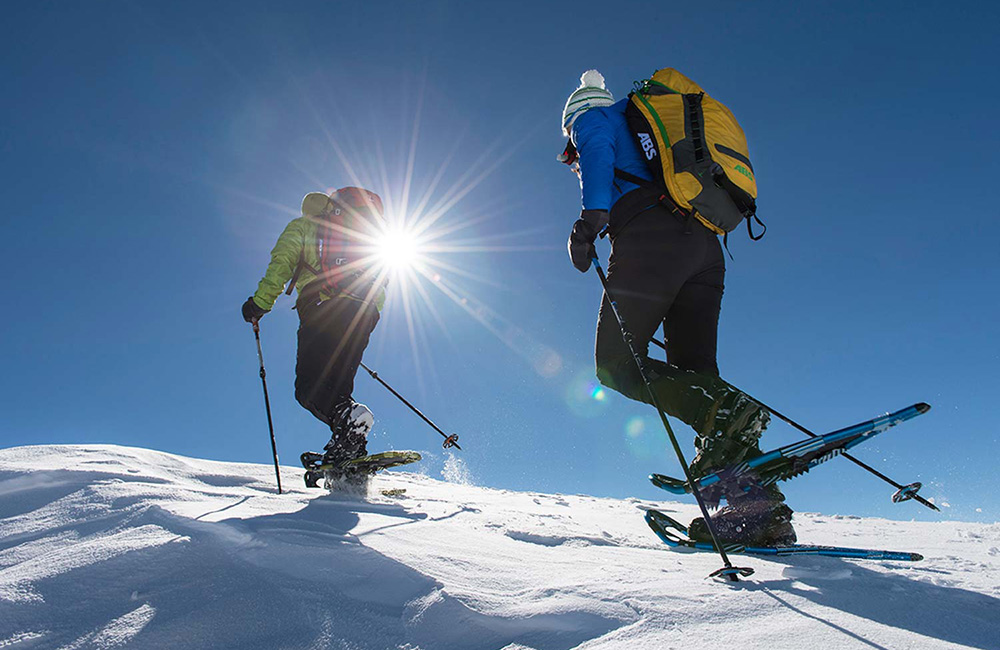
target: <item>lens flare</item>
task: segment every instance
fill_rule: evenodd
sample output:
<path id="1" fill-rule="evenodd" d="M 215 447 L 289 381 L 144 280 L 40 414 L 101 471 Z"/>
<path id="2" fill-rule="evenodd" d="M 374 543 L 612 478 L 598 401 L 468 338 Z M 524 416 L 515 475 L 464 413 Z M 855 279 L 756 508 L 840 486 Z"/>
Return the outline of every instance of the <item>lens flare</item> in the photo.
<path id="1" fill-rule="evenodd" d="M 628 438 L 633 439 L 640 437 L 643 433 L 646 427 L 645 420 L 639 416 L 634 416 L 626 422 L 625 431 Z"/>
<path id="2" fill-rule="evenodd" d="M 666 463 L 669 459 L 668 446 L 665 435 L 661 435 L 661 430 L 657 421 L 646 416 L 634 415 L 626 420 L 624 428 L 624 443 L 630 454 L 636 459 L 640 461 L 660 460 Z"/>
<path id="3" fill-rule="evenodd" d="M 608 405 L 608 394 L 604 387 L 600 385 L 594 377 L 592 369 L 580 370 L 566 387 L 566 400 L 571 412 L 582 417 L 594 417 L 602 413 Z"/>
<path id="4" fill-rule="evenodd" d="M 417 236 L 412 232 L 400 227 L 391 227 L 381 234 L 375 243 L 376 255 L 381 264 L 392 270 L 401 270 L 410 268 L 416 263 L 420 256 L 420 242 Z"/>
<path id="5" fill-rule="evenodd" d="M 377 273 L 371 296 L 385 289 L 386 298 L 378 334 L 373 341 L 373 354 L 399 353 L 399 341 L 408 341 L 416 378 L 422 387 L 436 375 L 430 346 L 432 329 L 457 348 L 462 323 L 452 321 L 449 301 L 515 353 L 541 377 L 554 380 L 568 372 L 558 352 L 494 308 L 488 298 L 505 289 L 505 282 L 495 279 L 489 256 L 558 250 L 553 245 L 536 242 L 546 227 L 538 225 L 515 231 L 501 226 L 509 208 L 507 197 L 492 197 L 477 189 L 534 137 L 526 132 L 518 141 L 500 128 L 494 141 L 469 147 L 462 133 L 435 134 L 434 140 L 451 142 L 435 163 L 418 155 L 425 95 L 422 89 L 407 109 L 413 117 L 411 124 L 400 123 L 402 136 L 386 153 L 381 138 L 387 132 L 380 129 L 378 138 L 346 120 L 334 107 L 338 97 L 318 95 L 312 85 L 297 98 L 313 114 L 318 140 L 314 146 L 301 146 L 304 156 L 293 163 L 314 188 L 325 188 L 332 167 L 344 179 L 337 184 L 360 187 L 376 192 L 384 203 L 380 223 L 362 231 L 345 233 L 360 242 L 364 259 L 357 261 L 357 270 Z M 607 403 L 590 386 L 573 392 L 571 400 L 581 400 L 585 413 Z M 252 197 L 269 208 L 273 207 L 265 197 Z M 509 129 L 523 130 L 512 122 Z"/>

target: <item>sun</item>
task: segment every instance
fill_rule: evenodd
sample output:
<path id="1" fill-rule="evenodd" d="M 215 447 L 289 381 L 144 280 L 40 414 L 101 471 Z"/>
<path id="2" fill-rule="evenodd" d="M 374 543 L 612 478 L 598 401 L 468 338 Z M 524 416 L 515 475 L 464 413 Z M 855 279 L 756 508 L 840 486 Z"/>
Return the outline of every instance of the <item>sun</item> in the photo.
<path id="1" fill-rule="evenodd" d="M 381 264 L 389 270 L 400 271 L 411 268 L 418 260 L 420 256 L 420 242 L 416 234 L 407 229 L 399 227 L 389 227 L 377 239 L 375 243 L 375 254 Z"/>
<path id="2" fill-rule="evenodd" d="M 454 345 L 455 325 L 448 320 L 452 305 L 479 324 L 545 378 L 558 376 L 564 366 L 560 354 L 476 296 L 481 289 L 491 296 L 503 285 L 491 271 L 480 270 L 492 254 L 509 253 L 521 254 L 556 249 L 548 244 L 534 243 L 535 236 L 544 231 L 543 226 L 528 226 L 526 230 L 494 232 L 507 201 L 470 199 L 470 195 L 516 152 L 506 135 L 483 147 L 476 147 L 478 157 L 466 161 L 459 153 L 466 150 L 459 136 L 437 166 L 418 162 L 417 147 L 423 97 L 418 98 L 408 148 L 386 158 L 379 142 L 352 141 L 353 129 L 324 123 L 325 112 L 310 94 L 301 98 L 314 112 L 318 125 L 344 173 L 354 187 L 376 188 L 383 204 L 378 219 L 365 220 L 363 227 L 351 232 L 358 256 L 356 269 L 363 270 L 361 279 L 373 274 L 372 295 L 384 289 L 387 300 L 381 313 L 383 335 L 388 328 L 401 335 L 377 336 L 377 351 L 408 339 L 414 369 L 421 384 L 436 373 L 430 353 L 432 328 Z M 317 171 L 304 169 L 314 186 L 326 187 Z M 449 185 L 445 182 L 459 157 L 463 168 Z M 605 394 L 598 392 L 593 401 L 599 402 Z M 352 153 L 366 151 L 365 156 L 355 158 Z M 449 301 L 442 305 L 441 295 Z"/>

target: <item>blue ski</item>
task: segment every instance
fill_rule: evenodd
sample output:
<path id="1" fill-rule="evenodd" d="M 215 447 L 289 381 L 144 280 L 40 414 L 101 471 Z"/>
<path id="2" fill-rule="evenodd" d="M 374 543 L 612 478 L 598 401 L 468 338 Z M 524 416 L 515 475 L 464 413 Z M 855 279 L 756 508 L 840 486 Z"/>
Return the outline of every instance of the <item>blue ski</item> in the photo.
<path id="1" fill-rule="evenodd" d="M 706 502 L 716 504 L 724 495 L 725 487 L 753 483 L 767 485 L 795 477 L 896 425 L 927 412 L 931 406 L 925 403 L 918 403 L 910 407 L 823 435 L 786 445 L 747 461 L 697 479 L 699 489 Z M 650 481 L 657 487 L 676 494 L 685 494 L 691 491 L 690 486 L 686 481 L 659 474 L 651 474 Z"/>
<path id="2" fill-rule="evenodd" d="M 723 545 L 726 553 L 762 556 L 776 556 L 783 557 L 797 555 L 816 555 L 845 558 L 874 560 L 919 561 L 923 559 L 922 555 L 916 553 L 895 551 L 828 546 L 797 544 L 769 547 L 748 546 L 737 544 Z M 662 541 L 671 547 L 680 547 L 715 552 L 714 544 L 694 541 L 687 538 L 687 527 L 659 511 L 651 509 L 646 511 L 645 518 L 647 524 Z"/>

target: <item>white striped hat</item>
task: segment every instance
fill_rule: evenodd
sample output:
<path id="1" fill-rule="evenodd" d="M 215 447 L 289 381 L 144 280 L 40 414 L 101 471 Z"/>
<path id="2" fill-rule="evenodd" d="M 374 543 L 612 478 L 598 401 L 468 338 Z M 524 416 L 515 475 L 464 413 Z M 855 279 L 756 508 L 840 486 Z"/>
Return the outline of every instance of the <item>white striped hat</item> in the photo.
<path id="1" fill-rule="evenodd" d="M 562 116 L 562 129 L 565 136 L 570 137 L 572 126 L 578 116 L 587 110 L 597 107 L 609 106 L 614 103 L 614 99 L 610 91 L 606 89 L 604 76 L 598 71 L 593 68 L 581 74 L 581 86 L 568 97 Z"/>

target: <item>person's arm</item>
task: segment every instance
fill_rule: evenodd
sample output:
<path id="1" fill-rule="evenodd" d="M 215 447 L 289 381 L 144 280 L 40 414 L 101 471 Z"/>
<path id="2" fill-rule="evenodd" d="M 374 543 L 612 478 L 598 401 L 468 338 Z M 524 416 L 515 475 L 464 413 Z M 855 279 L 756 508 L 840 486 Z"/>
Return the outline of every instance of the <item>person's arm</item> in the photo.
<path id="1" fill-rule="evenodd" d="M 254 302 L 263 310 L 268 311 L 272 308 L 277 298 L 283 291 L 287 283 L 292 277 L 299 262 L 305 243 L 305 232 L 308 224 L 304 218 L 299 218 L 290 222 L 279 237 L 271 253 L 271 260 L 264 276 L 261 280 L 253 297 Z"/>
<path id="2" fill-rule="evenodd" d="M 613 193 L 615 160 L 615 141 L 612 126 L 603 111 L 590 110 L 577 118 L 573 128 L 573 137 L 579 156 L 583 209 L 610 211 Z"/>
<path id="3" fill-rule="evenodd" d="M 574 124 L 573 137 L 579 156 L 583 209 L 579 218 L 574 224 L 568 243 L 568 251 L 572 263 L 580 272 L 587 272 L 596 254 L 594 244 L 597 236 L 608 224 L 614 178 L 614 167 L 615 153 L 613 133 L 609 122 L 603 112 L 589 111 L 579 117 Z"/>

